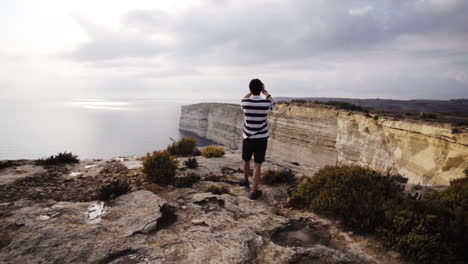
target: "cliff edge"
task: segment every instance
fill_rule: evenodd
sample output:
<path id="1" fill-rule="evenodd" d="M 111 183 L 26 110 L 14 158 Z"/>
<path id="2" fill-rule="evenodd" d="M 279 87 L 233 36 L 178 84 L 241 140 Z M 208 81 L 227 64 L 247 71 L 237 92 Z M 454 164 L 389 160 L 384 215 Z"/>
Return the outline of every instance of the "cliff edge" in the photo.
<path id="1" fill-rule="evenodd" d="M 409 183 L 431 185 L 439 184 L 448 185 L 451 180 L 463 176 L 463 170 L 468 167 L 468 134 L 466 129 L 454 134 L 450 124 L 430 122 L 382 116 L 378 118 L 364 113 L 336 109 L 322 105 L 313 105 L 277 104 L 270 116 L 270 138 L 267 156 L 278 157 L 294 162 L 317 168 L 327 165 L 352 164 L 367 166 L 384 173 L 399 174 L 409 179 Z M 234 149 L 241 147 L 242 138 L 243 114 L 238 104 L 202 103 L 183 106 L 179 124 L 181 130 L 191 132 Z"/>

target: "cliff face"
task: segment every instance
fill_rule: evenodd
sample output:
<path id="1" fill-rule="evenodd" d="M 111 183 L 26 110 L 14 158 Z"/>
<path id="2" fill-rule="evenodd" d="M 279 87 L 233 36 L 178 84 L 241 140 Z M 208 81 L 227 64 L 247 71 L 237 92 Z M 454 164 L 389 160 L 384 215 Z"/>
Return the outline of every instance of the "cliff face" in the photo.
<path id="1" fill-rule="evenodd" d="M 448 184 L 451 179 L 462 177 L 464 169 L 468 167 L 468 133 L 452 134 L 451 125 L 429 123 L 412 120 L 395 120 L 391 118 L 382 117 L 377 120 L 360 113 L 338 110 L 323 106 L 309 107 L 295 105 L 277 104 L 270 116 L 270 137 L 268 151 L 268 156 L 279 156 L 285 159 L 314 167 L 321 167 L 325 165 L 348 164 L 357 164 L 367 166 L 380 171 L 403 175 L 408 178 L 410 183 L 433 184 Z M 243 123 L 243 116 L 239 105 L 221 104 L 196 104 L 182 107 L 182 115 L 180 121 L 180 129 L 192 132 L 232 148 L 241 146 L 241 134 Z"/>

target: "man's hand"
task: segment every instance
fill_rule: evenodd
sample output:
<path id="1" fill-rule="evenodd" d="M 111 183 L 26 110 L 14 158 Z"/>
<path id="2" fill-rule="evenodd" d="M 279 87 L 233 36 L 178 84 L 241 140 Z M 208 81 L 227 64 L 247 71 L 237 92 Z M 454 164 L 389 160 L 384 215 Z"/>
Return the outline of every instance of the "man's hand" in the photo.
<path id="1" fill-rule="evenodd" d="M 244 97 L 244 99 L 250 98 L 252 95 L 251 91 L 250 93 L 246 94 Z"/>
<path id="2" fill-rule="evenodd" d="M 262 92 L 265 97 L 271 96 L 265 88 L 263 86 Z M 274 98 L 270 97 L 271 100 Z"/>

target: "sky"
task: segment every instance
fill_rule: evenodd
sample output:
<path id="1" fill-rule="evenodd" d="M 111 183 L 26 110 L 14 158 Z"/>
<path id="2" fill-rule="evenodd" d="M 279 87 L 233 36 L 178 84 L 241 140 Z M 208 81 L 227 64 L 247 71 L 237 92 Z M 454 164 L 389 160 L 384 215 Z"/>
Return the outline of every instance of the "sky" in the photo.
<path id="1" fill-rule="evenodd" d="M 0 98 L 114 99 L 118 98 L 141 99 L 147 98 L 160 99 L 236 99 L 247 93 L 250 79 L 259 77 L 273 96 L 414 99 L 441 99 L 468 98 L 468 0 L 255 0 L 245 1 L 223 0 L 134 0 L 130 1 L 52 0 L 0 0 Z"/>

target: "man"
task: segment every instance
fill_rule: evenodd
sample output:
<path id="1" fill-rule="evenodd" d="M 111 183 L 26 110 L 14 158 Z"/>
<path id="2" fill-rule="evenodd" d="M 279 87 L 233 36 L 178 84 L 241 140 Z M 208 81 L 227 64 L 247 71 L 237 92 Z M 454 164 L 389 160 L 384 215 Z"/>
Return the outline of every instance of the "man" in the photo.
<path id="1" fill-rule="evenodd" d="M 244 113 L 245 121 L 243 131 L 243 137 L 242 158 L 244 161 L 244 179 L 240 181 L 240 185 L 250 188 L 249 178 L 250 170 L 250 161 L 253 153 L 254 157 L 254 164 L 253 187 L 252 192 L 249 196 L 251 200 L 256 200 L 262 195 L 262 191 L 258 189 L 261 173 L 261 168 L 262 164 L 265 160 L 268 138 L 268 124 L 267 115 L 273 108 L 274 104 L 273 99 L 269 93 L 265 90 L 264 85 L 259 79 L 252 79 L 249 85 L 250 91 L 241 101 L 241 107 Z M 264 98 L 260 97 L 261 92 L 266 97 Z"/>

